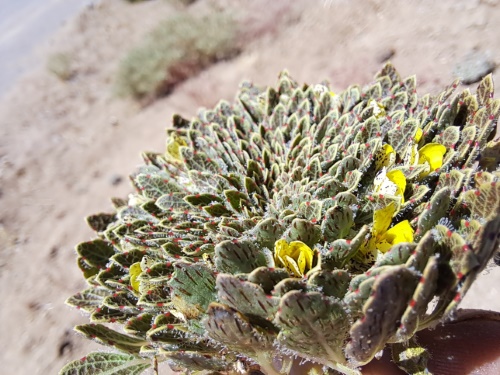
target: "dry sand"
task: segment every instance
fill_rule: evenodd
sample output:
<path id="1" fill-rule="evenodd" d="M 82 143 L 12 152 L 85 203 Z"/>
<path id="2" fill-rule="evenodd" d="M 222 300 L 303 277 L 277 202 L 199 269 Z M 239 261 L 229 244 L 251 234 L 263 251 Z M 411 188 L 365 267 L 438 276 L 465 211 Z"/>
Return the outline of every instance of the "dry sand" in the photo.
<path id="1" fill-rule="evenodd" d="M 437 91 L 452 81 L 452 67 L 459 59 L 474 48 L 490 53 L 493 61 L 500 62 L 499 1 L 427 0 L 409 2 L 396 0 L 264 1 L 200 0 L 187 11 L 196 12 L 212 3 L 235 14 L 246 38 L 244 52 L 235 59 L 217 64 L 178 86 L 171 95 L 143 108 L 131 101 L 118 99 L 111 94 L 112 80 L 117 68 L 117 60 L 161 19 L 183 9 L 166 1 L 150 1 L 133 5 L 121 0 L 106 0 L 89 7 L 59 30 L 45 49 L 45 53 L 63 52 L 72 57 L 75 77 L 64 83 L 43 69 L 33 71 L 17 83 L 0 103 L 0 290 L 2 298 L 0 309 L 0 349 L 3 374 L 54 374 L 63 364 L 101 347 L 72 334 L 72 327 L 88 320 L 78 312 L 63 305 L 65 298 L 84 287 L 84 282 L 75 263 L 74 245 L 94 236 L 81 219 L 89 214 L 110 209 L 109 196 L 125 196 L 131 189 L 125 179 L 141 161 L 138 154 L 143 150 L 162 151 L 164 146 L 163 134 L 174 112 L 191 118 L 199 106 L 213 106 L 220 97 L 231 100 L 241 79 L 250 79 L 259 84 L 275 84 L 278 71 L 286 67 L 299 82 L 318 82 L 327 78 L 335 90 L 341 90 L 351 83 L 368 83 L 385 57 L 393 54 L 391 59 L 402 75 L 417 74 L 420 93 Z M 463 302 L 463 306 L 500 311 L 500 267 L 485 272 Z M 498 71 L 493 77 L 500 83 Z M 124 182 L 115 184 L 120 177 Z"/>

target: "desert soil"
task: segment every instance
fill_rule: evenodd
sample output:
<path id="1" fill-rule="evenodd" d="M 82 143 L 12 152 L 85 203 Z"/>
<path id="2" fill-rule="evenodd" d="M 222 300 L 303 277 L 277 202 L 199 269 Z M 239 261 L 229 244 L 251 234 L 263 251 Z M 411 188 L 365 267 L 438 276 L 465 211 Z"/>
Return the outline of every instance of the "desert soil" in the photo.
<path id="1" fill-rule="evenodd" d="M 212 106 L 221 98 L 231 100 L 241 79 L 249 79 L 260 85 L 274 84 L 279 71 L 286 67 L 299 82 L 319 82 L 328 78 L 334 90 L 341 90 L 351 83 L 368 83 L 386 58 L 390 58 L 403 76 L 417 74 L 420 93 L 437 92 L 452 81 L 453 66 L 471 50 L 483 51 L 493 62 L 500 62 L 499 1 L 448 0 L 432 1 L 366 0 L 284 1 L 200 0 L 188 8 L 159 0 L 133 4 L 120 0 L 96 1 L 67 23 L 41 48 L 45 57 L 54 52 L 62 52 L 71 56 L 74 75 L 70 81 L 63 82 L 43 68 L 34 69 L 17 83 L 0 101 L 0 332 L 1 372 L 5 374 L 53 374 L 66 363 L 101 347 L 72 333 L 72 326 L 88 321 L 81 313 L 64 305 L 65 298 L 83 288 L 84 282 L 75 263 L 74 244 L 94 237 L 82 220 L 87 214 L 111 210 L 109 196 L 125 197 L 131 190 L 126 178 L 141 162 L 139 151 L 148 150 L 161 152 L 164 148 L 164 130 L 175 112 L 191 118 L 200 106 Z M 112 93 L 112 84 L 119 59 L 160 20 L 182 11 L 197 13 L 206 10 L 210 5 L 229 12 L 238 19 L 244 42 L 243 52 L 234 59 L 216 64 L 176 87 L 172 94 L 144 108 L 131 100 L 117 99 Z M 500 267 L 486 270 L 464 300 L 462 306 L 500 311 Z M 500 82 L 498 71 L 493 77 Z"/>

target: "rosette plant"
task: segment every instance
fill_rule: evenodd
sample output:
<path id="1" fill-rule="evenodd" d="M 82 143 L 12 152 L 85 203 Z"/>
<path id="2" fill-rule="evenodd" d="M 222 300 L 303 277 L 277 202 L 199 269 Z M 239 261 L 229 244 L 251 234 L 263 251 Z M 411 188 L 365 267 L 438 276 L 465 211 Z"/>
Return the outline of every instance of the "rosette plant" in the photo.
<path id="1" fill-rule="evenodd" d="M 402 80 L 392 65 L 386 64 L 367 87 L 351 86 L 337 95 L 326 84 L 299 85 L 284 71 L 275 88 L 262 89 L 243 82 L 233 103 L 222 101 L 212 110 L 202 110 L 190 121 L 175 114 L 164 153 L 144 153 L 144 165 L 130 177 L 135 191 L 128 199 L 113 199 L 114 213 L 93 215 L 86 219 L 98 237 L 77 246 L 78 262 L 89 287 L 69 298 L 67 303 L 89 313 L 91 323 L 75 327 L 78 332 L 122 352 L 93 353 L 66 366 L 60 373 L 119 373 L 136 374 L 161 360 L 184 373 L 223 373 L 259 371 L 266 374 L 287 374 L 294 360 L 318 363 L 313 373 L 359 374 L 359 369 L 385 347 L 392 349 L 395 361 L 410 374 L 425 370 L 425 355 L 413 363 L 406 350 L 424 350 L 413 339 L 416 332 L 452 318 L 458 303 L 498 249 L 500 225 L 500 142 L 494 138 L 500 107 L 500 100 L 494 99 L 491 75 L 483 79 L 474 94 L 467 89 L 453 96 L 458 81 L 436 96 L 417 96 L 415 76 Z"/>

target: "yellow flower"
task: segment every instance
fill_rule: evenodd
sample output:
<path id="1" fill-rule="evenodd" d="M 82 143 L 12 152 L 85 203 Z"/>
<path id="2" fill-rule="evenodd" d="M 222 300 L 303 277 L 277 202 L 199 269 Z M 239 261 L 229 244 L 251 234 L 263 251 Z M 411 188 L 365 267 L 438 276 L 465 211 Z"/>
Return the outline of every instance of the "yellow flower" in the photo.
<path id="1" fill-rule="evenodd" d="M 141 264 L 142 263 L 138 262 L 131 265 L 129 270 L 130 278 L 130 284 L 135 291 L 139 291 L 140 281 L 137 280 L 138 276 L 142 273 Z"/>
<path id="2" fill-rule="evenodd" d="M 413 242 L 413 234 L 414 232 L 408 220 L 405 220 L 400 222 L 388 230 L 385 234 L 385 240 L 392 245 L 399 243 L 406 242 Z"/>
<path id="3" fill-rule="evenodd" d="M 387 172 L 385 166 L 377 175 L 374 180 L 374 192 L 379 193 L 385 195 L 391 195 L 396 196 L 401 198 L 401 203 L 404 203 L 404 194 L 406 187 L 406 178 L 402 171 L 398 170 L 394 170 Z"/>
<path id="4" fill-rule="evenodd" d="M 392 201 L 390 204 L 383 208 L 375 211 L 373 217 L 372 237 L 363 251 L 365 253 L 376 249 L 384 253 L 388 251 L 393 245 L 404 242 L 413 242 L 413 236 L 414 232 L 408 220 L 405 220 L 397 224 L 389 229 L 393 217 L 396 210 L 395 205 Z"/>
<path id="5" fill-rule="evenodd" d="M 392 147 L 392 146 L 388 144 L 384 144 L 380 150 L 377 153 L 375 157 L 376 170 L 380 170 L 384 167 L 389 167 L 394 164 L 394 163 L 396 159 L 396 153 Z"/>
<path id="6" fill-rule="evenodd" d="M 414 137 L 414 142 L 417 143 L 419 142 L 423 134 L 423 132 L 421 128 L 417 128 L 417 129 L 416 133 Z"/>
<path id="7" fill-rule="evenodd" d="M 443 162 L 443 157 L 446 152 L 446 147 L 440 144 L 436 143 L 430 143 L 423 146 L 419 151 L 419 159 L 418 163 L 421 164 L 427 163 L 431 169 L 426 172 L 422 172 L 420 176 L 421 178 L 426 176 L 430 173 L 433 172 L 442 166 Z"/>
<path id="8" fill-rule="evenodd" d="M 406 178 L 402 171 L 400 170 L 393 170 L 388 172 L 387 172 L 386 176 L 390 181 L 396 185 L 396 195 L 401 197 L 402 201 L 403 204 L 404 202 L 404 194 L 406 187 Z"/>
<path id="9" fill-rule="evenodd" d="M 292 241 L 289 245 L 285 239 L 281 239 L 275 242 L 275 259 L 276 265 L 284 267 L 287 271 L 295 276 L 300 277 L 304 276 L 304 273 L 312 268 L 314 253 L 312 249 L 304 243 L 300 241 Z"/>

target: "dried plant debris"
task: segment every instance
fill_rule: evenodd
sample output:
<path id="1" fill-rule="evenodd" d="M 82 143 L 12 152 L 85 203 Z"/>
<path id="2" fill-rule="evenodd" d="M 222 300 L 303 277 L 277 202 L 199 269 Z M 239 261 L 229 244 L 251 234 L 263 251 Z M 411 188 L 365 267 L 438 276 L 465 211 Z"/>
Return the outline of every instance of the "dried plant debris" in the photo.
<path id="1" fill-rule="evenodd" d="M 114 198 L 115 213 L 92 215 L 87 221 L 97 233 L 97 239 L 77 246 L 78 262 L 89 287 L 66 302 L 89 313 L 92 324 L 77 326 L 77 331 L 125 354 L 94 354 L 66 366 L 60 374 L 71 374 L 78 368 L 92 369 L 93 373 L 130 368 L 133 373 L 143 368 L 145 358 L 166 362 L 174 369 L 189 373 L 210 373 L 251 369 L 268 374 L 286 374 L 296 357 L 323 365 L 326 373 L 359 374 L 358 367 L 371 361 L 384 346 L 392 347 L 401 367 L 412 373 L 416 367 L 425 369 L 425 363 L 407 362 L 407 351 L 425 353 L 413 339 L 415 332 L 453 317 L 455 309 L 477 275 L 498 254 L 500 225 L 500 170 L 497 158 L 482 160 L 489 150 L 498 150 L 499 140 L 493 140 L 500 109 L 500 99 L 494 99 L 491 75 L 484 78 L 474 94 L 467 89 L 456 95 L 457 81 L 436 96 L 417 96 L 415 77 L 401 78 L 391 64 L 386 64 L 368 87 L 351 86 L 335 95 L 326 84 L 299 85 L 285 72 L 280 74 L 277 86 L 263 89 L 243 82 L 233 104 L 222 100 L 213 110 L 202 110 L 191 122 L 174 115 L 174 129 L 168 131 L 165 154 L 144 153 L 145 164 L 130 177 L 136 192 L 126 201 Z"/>

